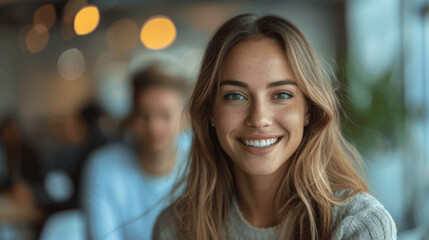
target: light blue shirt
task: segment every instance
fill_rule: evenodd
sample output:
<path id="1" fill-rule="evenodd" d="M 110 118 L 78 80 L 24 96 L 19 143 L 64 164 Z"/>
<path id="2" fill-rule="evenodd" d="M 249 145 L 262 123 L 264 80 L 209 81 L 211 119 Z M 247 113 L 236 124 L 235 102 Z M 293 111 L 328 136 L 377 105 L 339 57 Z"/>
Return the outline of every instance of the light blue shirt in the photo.
<path id="1" fill-rule="evenodd" d="M 138 163 L 136 155 L 132 149 L 123 144 L 115 144 L 107 146 L 97 151 L 91 155 L 85 170 L 83 186 L 83 204 L 89 223 L 89 232 L 91 239 L 100 240 L 145 239 L 151 239 L 152 231 L 156 218 L 162 210 L 171 203 L 172 199 L 170 195 L 170 191 L 182 172 L 188 156 L 188 152 L 183 150 L 189 147 L 189 140 L 179 147 L 175 166 L 172 172 L 167 175 L 158 177 L 146 173 Z"/>

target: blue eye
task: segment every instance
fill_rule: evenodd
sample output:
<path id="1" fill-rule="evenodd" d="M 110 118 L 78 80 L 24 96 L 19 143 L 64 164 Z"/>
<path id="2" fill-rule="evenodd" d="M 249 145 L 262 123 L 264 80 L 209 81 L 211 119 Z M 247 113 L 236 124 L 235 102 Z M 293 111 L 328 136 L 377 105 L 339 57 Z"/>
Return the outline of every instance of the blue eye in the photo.
<path id="1" fill-rule="evenodd" d="M 245 98 L 244 96 L 238 93 L 229 93 L 231 94 L 226 94 L 223 98 L 226 100 L 244 100 Z"/>
<path id="2" fill-rule="evenodd" d="M 280 92 L 274 95 L 275 100 L 276 99 L 281 100 L 285 100 L 293 97 L 293 95 L 289 93 L 285 92 Z"/>

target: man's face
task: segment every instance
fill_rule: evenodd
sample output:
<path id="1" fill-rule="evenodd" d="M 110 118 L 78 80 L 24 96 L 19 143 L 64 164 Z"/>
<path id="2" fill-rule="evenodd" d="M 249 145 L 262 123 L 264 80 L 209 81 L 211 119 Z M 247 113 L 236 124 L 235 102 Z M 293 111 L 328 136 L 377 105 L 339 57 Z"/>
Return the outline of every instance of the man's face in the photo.
<path id="1" fill-rule="evenodd" d="M 157 153 L 165 150 L 174 145 L 174 139 L 181 130 L 181 123 L 183 107 L 183 101 L 179 93 L 175 90 L 163 87 L 153 87 L 141 92 L 138 99 L 138 108 L 134 124 L 134 130 L 139 143 L 139 147 L 143 150 L 150 153 Z"/>

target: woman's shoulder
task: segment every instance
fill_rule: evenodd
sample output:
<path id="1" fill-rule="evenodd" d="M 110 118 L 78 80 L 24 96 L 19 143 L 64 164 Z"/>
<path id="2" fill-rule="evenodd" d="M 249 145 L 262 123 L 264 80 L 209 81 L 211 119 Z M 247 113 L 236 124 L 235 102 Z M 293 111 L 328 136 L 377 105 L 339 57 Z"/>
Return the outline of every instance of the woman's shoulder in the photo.
<path id="1" fill-rule="evenodd" d="M 177 217 L 174 213 L 172 206 L 169 206 L 161 212 L 157 219 L 153 229 L 152 238 L 154 240 L 169 240 L 178 239 L 176 228 L 178 221 Z"/>
<path id="2" fill-rule="evenodd" d="M 376 198 L 369 194 L 364 192 L 361 192 L 354 195 L 343 202 L 334 206 L 332 211 L 333 217 L 331 228 L 333 232 L 333 239 L 396 239 L 397 231 L 396 226 L 390 214 Z M 334 193 L 335 197 L 341 199 L 347 197 L 354 192 L 347 190 L 341 190 Z"/>

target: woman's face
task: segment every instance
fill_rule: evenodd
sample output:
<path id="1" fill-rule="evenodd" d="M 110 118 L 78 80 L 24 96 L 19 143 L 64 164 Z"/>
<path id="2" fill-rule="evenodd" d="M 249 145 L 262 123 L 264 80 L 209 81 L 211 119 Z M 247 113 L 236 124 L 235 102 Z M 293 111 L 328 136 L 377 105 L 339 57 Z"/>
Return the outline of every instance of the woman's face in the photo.
<path id="1" fill-rule="evenodd" d="M 223 149 L 233 161 L 235 170 L 248 175 L 270 175 L 278 171 L 297 149 L 302 140 L 305 120 L 308 119 L 307 107 L 304 95 L 298 86 L 287 61 L 283 50 L 275 41 L 265 38 L 246 40 L 233 47 L 226 57 L 222 65 L 222 69 L 219 92 L 215 99 L 211 119 L 215 126 L 217 137 Z"/>
<path id="2" fill-rule="evenodd" d="M 141 147 L 147 152 L 154 153 L 158 153 L 168 149 L 174 145 L 174 139 L 180 131 L 181 127 L 181 119 L 183 107 L 183 101 L 180 95 L 177 91 L 163 87 L 154 87 L 146 90 L 141 93 L 138 99 L 138 111 L 134 123 L 134 131 Z"/>

